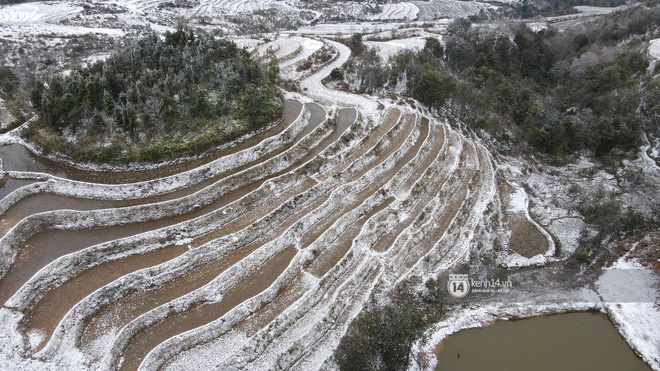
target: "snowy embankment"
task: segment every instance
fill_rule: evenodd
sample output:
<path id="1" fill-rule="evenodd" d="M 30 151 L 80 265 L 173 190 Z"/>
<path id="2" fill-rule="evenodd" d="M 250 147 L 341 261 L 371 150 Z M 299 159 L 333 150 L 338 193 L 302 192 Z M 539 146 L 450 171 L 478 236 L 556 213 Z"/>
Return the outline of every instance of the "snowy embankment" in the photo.
<path id="1" fill-rule="evenodd" d="M 269 8 L 284 3 L 270 0 L 201 0 L 198 6 L 192 10 L 191 14 L 195 16 L 216 16 L 222 14 L 234 14 L 242 12 L 252 12 Z"/>
<path id="2" fill-rule="evenodd" d="M 311 330 L 307 330 L 307 337 L 303 337 L 301 341 L 296 342 L 293 346 L 287 345 L 292 340 L 277 339 L 274 344 L 277 354 L 293 354 L 284 358 L 280 358 L 278 364 L 290 366 L 294 363 L 297 367 L 303 364 L 313 369 L 318 368 L 320 360 L 327 359 L 329 350 L 334 348 L 345 330 L 348 323 L 359 311 L 359 307 L 365 302 L 361 299 L 356 301 L 356 297 L 351 305 L 352 309 L 345 313 L 343 321 L 337 321 L 337 317 L 342 312 L 335 309 L 328 319 L 322 322 L 324 326 Z M 374 282 L 366 286 L 373 288 L 378 282 L 381 270 L 378 266 L 374 266 L 374 256 L 369 253 L 369 247 L 378 237 L 372 234 L 376 231 L 371 228 L 363 227 L 359 237 L 354 242 L 350 250 L 356 253 L 347 253 L 339 265 L 348 264 L 356 259 L 362 262 L 359 266 L 366 267 L 352 274 L 354 278 L 346 283 L 362 282 L 369 273 L 373 272 L 372 277 L 366 282 Z M 318 333 L 329 331 L 331 327 L 340 327 L 328 333 L 322 347 L 311 355 L 304 353 L 304 344 L 311 341 L 318 341 Z M 355 291 L 349 289 L 344 294 L 349 296 L 341 300 L 335 299 L 339 302 L 333 306 L 337 307 L 341 305 L 344 309 L 349 303 L 350 295 L 355 295 Z M 264 340 L 254 343 L 257 348 L 249 347 L 243 352 L 241 358 L 253 353 L 256 349 L 260 349 L 264 345 L 259 345 Z M 257 365 L 264 366 L 272 364 L 273 360 L 267 361 L 270 357 L 264 355 Z M 397 181 L 403 181 L 406 176 L 396 177 Z M 275 330 L 269 327 L 266 334 L 271 334 Z M 296 339 L 293 333 L 284 338 Z M 317 318 L 317 313 L 313 312 L 310 318 Z M 310 320 L 300 320 L 294 323 L 308 322 Z M 388 259 L 377 259 L 382 264 Z M 290 320 L 281 326 L 291 325 Z M 359 296 L 368 297 L 363 291 Z M 398 253 L 405 254 L 405 250 Z M 334 326 L 330 323 L 337 323 Z M 327 308 L 323 312 L 327 313 Z M 227 361 L 227 365 L 232 363 Z"/>
<path id="3" fill-rule="evenodd" d="M 43 23 L 47 22 L 52 23 L 57 23 L 58 21 L 67 17 L 81 12 L 83 8 L 79 6 L 73 6 L 65 2 L 47 2 L 49 3 L 34 2 L 14 5 L 0 6 L 0 24 L 19 23 Z"/>
<path id="4" fill-rule="evenodd" d="M 59 24 L 60 21 L 72 18 L 78 15 L 83 11 L 83 7 L 71 5 L 69 2 L 35 2 L 21 4 L 0 6 L 0 25 L 2 25 L 2 37 L 9 40 L 15 41 L 20 43 L 25 41 L 25 35 L 41 35 L 50 33 L 54 35 L 63 36 L 95 34 L 101 34 L 111 36 L 123 36 L 124 32 L 118 28 L 97 28 L 63 25 Z"/>
<path id="5" fill-rule="evenodd" d="M 15 253 L 25 238 L 33 232 L 40 230 L 37 225 L 45 223 L 56 229 L 84 229 L 85 226 L 96 227 L 118 223 L 127 223 L 179 214 L 198 208 L 204 204 L 208 204 L 234 188 L 239 188 L 249 182 L 256 176 L 272 173 L 293 163 L 305 153 L 307 148 L 322 140 L 332 128 L 326 121 L 305 137 L 289 150 L 265 162 L 235 174 L 189 196 L 174 200 L 134 207 L 81 212 L 67 211 L 52 212 L 37 214 L 24 219 L 0 240 L 4 241 L 2 253 L 6 255 L 12 255 L 12 245 Z M 252 204 L 257 203 L 270 191 L 269 183 L 264 183 L 259 189 L 243 198 L 251 202 L 247 205 L 235 205 L 232 214 L 225 208 L 223 218 L 212 219 L 213 213 L 193 219 L 176 227 L 147 232 L 141 235 L 108 242 L 91 248 L 95 253 L 82 260 L 80 256 L 71 256 L 79 269 L 84 269 L 90 263 L 99 264 L 106 259 L 96 260 L 113 250 L 112 258 L 117 259 L 125 256 L 126 252 L 141 253 L 160 247 L 164 244 L 171 243 L 172 239 L 184 239 L 187 234 L 200 233 L 217 228 L 218 224 L 205 225 L 210 221 L 217 223 L 246 212 Z M 57 260 L 63 260 L 63 271 L 58 274 L 38 273 L 30 280 L 37 282 L 44 280 L 40 285 L 45 288 L 55 280 L 60 281 L 76 273 L 76 269 L 65 270 L 67 255 Z M 41 290 L 28 287 L 21 291 L 31 296 L 29 303 L 39 299 Z M 4 270 L 13 259 L 5 260 L 2 265 Z M 19 295 L 18 302 L 17 307 L 26 303 Z M 159 245 L 153 241 L 162 241 Z M 215 214 L 222 214 L 219 209 Z"/>
<path id="6" fill-rule="evenodd" d="M 486 4 L 473 1 L 443 0 L 432 0 L 430 1 L 416 1 L 412 3 L 418 7 L 419 11 L 417 17 L 418 20 L 423 21 L 435 20 L 439 18 L 456 18 L 467 17 L 471 15 L 477 14 L 482 10 L 486 10 L 489 6 Z"/>
<path id="7" fill-rule="evenodd" d="M 168 241 L 175 240 L 182 237 L 181 235 L 185 236 L 185 233 L 190 233 L 194 230 L 197 232 L 203 233 L 204 232 L 194 228 L 198 228 L 205 224 L 200 222 L 201 226 L 196 223 L 187 223 L 189 227 L 180 228 L 176 228 L 169 231 L 164 231 L 169 233 L 163 234 L 163 231 L 159 231 L 151 232 L 145 234 L 141 236 L 127 238 L 125 243 L 135 241 L 143 243 L 136 243 L 135 248 L 139 251 L 134 251 L 131 253 L 138 253 L 145 248 L 149 248 L 151 244 L 145 242 L 145 240 L 139 241 L 140 237 L 144 238 L 144 235 L 154 235 L 153 240 L 158 241 Z M 18 304 L 15 305 L 30 305 L 29 303 L 34 301 L 34 296 L 33 291 L 40 291 L 45 292 L 42 290 L 35 290 L 36 287 L 30 283 L 24 287 L 22 291 L 25 295 L 29 295 L 21 299 L 22 294 L 18 293 L 13 300 Z M 59 276 L 70 274 L 69 271 L 71 268 L 71 266 L 66 264 L 61 264 L 59 269 L 56 264 L 55 270 L 50 269 L 50 274 L 45 273 L 42 278 L 46 280 L 45 284 L 40 284 L 40 287 L 46 288 L 53 284 L 48 284 L 48 276 L 54 276 L 60 278 Z M 76 347 L 72 345 L 71 349 L 66 347 L 63 349 L 69 349 L 72 351 L 64 351 L 65 354 L 58 357 L 59 360 L 54 363 L 65 362 L 69 362 L 68 358 L 71 358 L 75 348 Z M 96 258 L 92 257 L 91 261 L 95 264 L 104 262 L 102 260 L 109 258 L 101 251 L 99 251 L 100 255 L 99 254 Z M 71 258 L 75 260 L 80 260 L 74 255 L 80 255 L 78 254 L 72 254 Z M 239 211 L 238 214 L 234 212 L 228 214 L 238 215 L 244 212 Z M 83 260 L 82 269 L 83 269 L 87 266 L 86 265 Z M 270 187 L 264 187 L 264 191 L 268 191 Z M 38 281 L 37 277 L 30 282 Z M 92 248 L 85 251 L 93 250 L 96 248 Z M 65 260 L 69 257 L 65 257 L 61 259 Z M 47 347 L 44 351 L 47 355 Z M 256 198 L 263 199 L 263 196 Z M 179 229 L 179 233 L 177 233 L 177 229 Z M 68 318 L 76 318 L 75 316 Z M 208 216 L 213 218 L 213 215 Z M 214 219 L 212 218 L 206 218 L 209 219 Z M 159 237 L 159 233 L 161 236 Z M 109 290 L 111 292 L 113 291 Z"/>
<path id="8" fill-rule="evenodd" d="M 283 247 L 296 240 L 295 232 L 312 228 L 319 222 L 334 208 L 346 202 L 346 194 L 353 194 L 366 187 L 378 178 L 407 152 L 410 146 L 416 139 L 415 134 L 411 134 L 405 142 L 407 144 L 400 148 L 387 160 L 381 165 L 369 171 L 366 175 L 348 183 L 342 182 L 341 179 L 331 178 L 328 182 L 335 182 L 339 180 L 338 184 L 344 184 L 332 192 L 332 196 L 312 214 L 296 223 L 278 239 Z M 363 201 L 360 206 L 344 215 L 317 240 L 303 250 L 306 262 L 290 268 L 293 273 L 299 271 L 298 267 L 306 265 L 314 259 L 316 255 L 320 255 L 332 246 L 333 242 L 348 228 L 360 218 L 366 212 L 384 199 L 383 193 L 378 192 L 368 199 Z M 183 335 L 187 340 L 181 344 L 189 345 L 192 340 L 197 343 L 204 342 L 203 337 L 212 339 L 215 332 L 212 328 L 220 326 L 220 333 L 227 331 L 228 327 L 226 320 L 218 320 L 216 325 L 212 324 Z M 239 308 L 248 308 L 256 303 L 265 302 L 261 297 L 257 296 L 233 310 L 239 313 L 243 312 L 250 313 Z M 163 362 L 164 358 L 157 348 L 151 355 L 151 361 Z M 273 295 L 280 285 L 277 283 L 261 295 Z M 179 344 L 179 339 L 172 339 L 158 348 L 168 347 L 168 343 Z M 341 177 L 350 179 L 349 174 L 354 173 L 350 171 Z M 168 353 L 175 354 L 180 353 L 181 349 L 177 349 Z M 363 159 L 355 163 L 356 166 L 359 162 L 369 163 Z M 234 321 L 231 313 L 227 316 Z M 366 157 L 374 160 L 374 155 Z M 242 319 L 241 316 L 234 320 Z"/>
<path id="9" fill-rule="evenodd" d="M 301 38 L 298 40 L 301 50 L 297 53 L 291 57 L 284 60 L 280 60 L 279 63 L 282 75 L 286 76 L 287 70 L 294 66 L 301 61 L 305 60 L 318 50 L 323 46 L 323 42 L 319 40 L 315 39 L 307 38 Z"/>
<path id="10" fill-rule="evenodd" d="M 336 202 L 336 201 L 335 200 L 335 202 Z"/>
<path id="11" fill-rule="evenodd" d="M 167 272 L 169 270 L 160 269 L 156 270 L 159 272 L 163 272 L 163 271 Z M 241 241 L 241 239 L 238 239 L 235 237 L 230 240 L 235 241 Z M 252 232 L 250 233 L 253 235 L 256 233 Z M 177 266 L 175 263 L 174 266 Z"/>

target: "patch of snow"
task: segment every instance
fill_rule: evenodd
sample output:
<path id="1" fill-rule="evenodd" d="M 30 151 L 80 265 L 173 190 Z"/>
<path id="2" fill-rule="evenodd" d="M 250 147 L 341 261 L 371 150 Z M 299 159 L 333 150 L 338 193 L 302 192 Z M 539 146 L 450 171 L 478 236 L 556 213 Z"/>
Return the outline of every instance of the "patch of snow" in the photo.
<path id="1" fill-rule="evenodd" d="M 585 226 L 584 222 L 580 218 L 574 217 L 568 217 L 554 220 L 546 228 L 560 241 L 562 249 L 562 254 L 571 254 L 578 248 L 580 235 Z"/>
<path id="2" fill-rule="evenodd" d="M 645 361 L 655 370 L 660 370 L 660 325 L 660 307 L 657 301 L 655 302 L 631 303 L 620 303 L 609 306 L 608 313 L 610 318 L 621 334 L 631 346 L 641 357 Z"/>
<path id="3" fill-rule="evenodd" d="M 573 6 L 577 11 L 583 14 L 590 15 L 602 15 L 612 13 L 616 11 L 625 9 L 627 6 L 609 7 L 584 6 Z"/>
<path id="4" fill-rule="evenodd" d="M 419 37 L 415 37 L 413 38 L 398 39 L 387 41 L 366 41 L 364 44 L 377 50 L 379 55 L 385 60 L 389 59 L 392 56 L 404 50 L 421 50 L 424 46 L 427 38 Z"/>
<path id="5" fill-rule="evenodd" d="M 44 339 L 46 335 L 46 334 L 41 331 L 37 330 L 33 330 L 33 331 L 28 332 L 27 337 L 28 335 L 28 340 L 30 344 L 31 348 L 34 348 L 41 343 Z"/>
<path id="6" fill-rule="evenodd" d="M 649 44 L 648 53 L 651 60 L 648 69 L 651 72 L 655 70 L 655 67 L 660 59 L 660 39 L 654 39 L 649 42 Z"/>

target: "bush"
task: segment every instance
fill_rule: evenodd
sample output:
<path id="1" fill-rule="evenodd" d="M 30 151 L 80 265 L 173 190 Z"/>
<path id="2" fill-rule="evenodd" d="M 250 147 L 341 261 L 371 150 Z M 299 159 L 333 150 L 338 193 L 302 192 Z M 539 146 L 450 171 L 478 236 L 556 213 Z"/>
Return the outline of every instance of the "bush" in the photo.
<path id="1" fill-rule="evenodd" d="M 632 209 L 624 210 L 618 201 L 607 199 L 600 190 L 588 198 L 581 200 L 578 210 L 584 217 L 584 222 L 590 225 L 593 230 L 593 234 L 585 230 L 581 235 L 578 248 L 572 256 L 572 260 L 580 264 L 588 264 L 609 258 L 610 250 L 605 248 L 608 243 L 630 235 L 643 234 L 657 229 L 660 224 L 657 215 L 647 217 Z"/>
<path id="2" fill-rule="evenodd" d="M 428 106 L 436 108 L 441 108 L 449 97 L 453 94 L 456 89 L 456 86 L 452 78 L 435 71 L 425 72 L 425 73 L 419 77 L 415 83 L 415 87 L 412 93 L 413 97 Z"/>
<path id="3" fill-rule="evenodd" d="M 10 68 L 6 66 L 0 66 L 0 92 L 7 95 L 11 97 L 17 92 L 20 86 L 20 82 L 18 78 Z"/>
<path id="4" fill-rule="evenodd" d="M 343 79 L 343 75 L 340 69 L 339 68 L 335 68 L 331 71 L 330 75 L 330 79 L 334 81 L 341 80 Z"/>
<path id="5" fill-rule="evenodd" d="M 361 313 L 355 320 L 342 340 L 336 352 L 336 360 L 341 370 L 354 370 L 358 371 L 375 370 L 405 370 L 409 362 L 411 346 L 422 334 L 426 326 L 422 312 L 410 306 L 391 304 L 381 309 Z"/>

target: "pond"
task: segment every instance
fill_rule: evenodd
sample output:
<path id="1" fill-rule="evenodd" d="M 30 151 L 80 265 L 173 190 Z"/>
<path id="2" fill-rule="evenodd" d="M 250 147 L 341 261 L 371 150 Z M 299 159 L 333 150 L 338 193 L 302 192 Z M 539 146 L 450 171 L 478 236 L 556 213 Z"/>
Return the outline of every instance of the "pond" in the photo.
<path id="1" fill-rule="evenodd" d="M 538 317 L 520 320 L 499 321 L 490 326 L 461 331 L 446 338 L 437 348 L 438 364 L 435 370 L 510 370 L 597 370 L 601 371 L 616 370 L 651 370 L 644 362 L 640 360 L 604 314 L 600 313 L 570 313 L 566 314 Z"/>

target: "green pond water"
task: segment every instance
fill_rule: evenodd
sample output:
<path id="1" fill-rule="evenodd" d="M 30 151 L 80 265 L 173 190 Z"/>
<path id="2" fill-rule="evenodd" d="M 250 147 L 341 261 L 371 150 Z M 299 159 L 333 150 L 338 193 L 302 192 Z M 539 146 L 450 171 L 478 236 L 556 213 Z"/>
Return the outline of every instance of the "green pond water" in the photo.
<path id="1" fill-rule="evenodd" d="M 505 370 L 509 371 L 524 370 L 546 371 L 544 370 L 619 371 L 651 370 L 648 366 L 638 358 L 605 315 L 598 313 L 571 313 L 518 320 L 497 322 L 489 326 L 461 331 L 448 337 L 437 347 L 438 363 L 436 370 L 448 371 L 461 370 Z M 457 352 L 461 349 L 459 357 Z"/>

